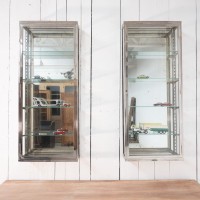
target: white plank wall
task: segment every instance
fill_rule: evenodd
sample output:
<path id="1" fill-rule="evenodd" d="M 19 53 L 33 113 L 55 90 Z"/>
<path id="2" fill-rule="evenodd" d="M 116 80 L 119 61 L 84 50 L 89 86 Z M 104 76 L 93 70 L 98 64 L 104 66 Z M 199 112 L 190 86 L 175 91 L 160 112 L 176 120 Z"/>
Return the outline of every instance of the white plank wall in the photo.
<path id="1" fill-rule="evenodd" d="M 120 163 L 120 179 L 123 180 L 133 180 L 131 179 L 138 180 L 139 178 L 139 162 L 137 161 L 133 161 L 129 162 L 124 160 L 123 155 L 123 140 L 122 121 L 122 117 L 120 114 L 120 148 L 120 158 L 121 156 Z M 126 21 L 139 21 L 140 17 L 140 1 L 136 0 L 122 0 L 121 3 L 121 27 L 123 26 L 123 22 Z M 120 101 L 120 105 L 122 108 L 122 101 Z M 121 95 L 121 87 L 120 90 L 120 94 L 118 95 Z M 122 44 L 120 44 L 121 48 L 122 50 Z M 121 32 L 121 36 L 122 38 L 122 34 Z M 122 114 L 122 109 L 121 112 Z"/>
<path id="2" fill-rule="evenodd" d="M 109 179 L 119 179 L 119 90 L 120 54 L 120 18 L 119 14 L 120 10 L 120 0 L 100 0 L 102 1 L 93 0 L 92 9 L 92 117 L 92 129 L 91 146 L 92 144 L 91 153 L 91 174 L 92 180 Z"/>
<path id="3" fill-rule="evenodd" d="M 182 123 L 183 129 L 183 147 L 184 161 L 175 162 L 170 162 L 170 179 L 195 179 L 196 177 L 196 36 L 195 24 L 196 20 L 196 13 L 195 0 L 188 1 L 176 0 L 177 1 L 170 0 L 169 7 L 169 20 L 182 20 L 182 75 L 183 81 L 182 85 L 183 103 L 182 101 L 183 111 Z"/>
<path id="4" fill-rule="evenodd" d="M 90 154 L 91 151 L 90 146 L 90 111 L 90 107 L 91 103 L 90 98 L 90 88 L 91 84 L 90 80 L 91 76 L 91 0 L 84 0 L 82 4 L 81 14 L 80 31 L 79 37 L 80 39 L 80 74 L 80 123 L 79 121 L 80 129 L 80 179 L 83 180 L 90 180 L 90 165 L 91 161 Z"/>
<path id="5" fill-rule="evenodd" d="M 151 1 L 145 0 L 141 0 L 140 3 L 140 20 L 143 21 L 168 21 L 168 14 L 169 2 L 165 0 L 155 0 Z M 140 165 L 139 169 L 140 179 L 165 179 L 163 178 L 169 179 L 169 166 L 168 162 L 165 162 L 165 164 L 163 164 L 163 161 L 158 161 L 156 162 L 140 162 L 139 167 Z M 156 174 L 155 168 L 158 170 L 158 174 L 157 172 Z M 159 170 L 163 173 L 159 173 L 160 171 Z M 152 7 L 151 8 L 151 9 L 148 8 Z M 148 169 L 149 167 L 149 171 Z"/>
<path id="6" fill-rule="evenodd" d="M 200 91 L 198 88 L 197 93 L 197 148 L 197 179 L 200 184 Z M 200 84 L 200 52 L 200 3 L 198 0 L 196 1 L 197 9 L 197 89 Z"/>
<path id="7" fill-rule="evenodd" d="M 13 180 L 138 180 L 171 179 L 197 179 L 200 183 L 200 102 L 200 65 L 200 13 L 200 0 L 92 0 L 17 0 L 13 1 L 1 0 L 0 5 L 1 44 L 0 49 L 1 64 L 0 69 L 0 89 L 5 95 L 0 101 L 2 116 L 1 120 L 0 149 L 0 183 L 7 179 Z M 80 30 L 79 34 L 80 94 L 80 158 L 78 162 L 46 162 L 28 163 L 18 162 L 18 85 L 19 63 L 19 21 L 31 21 L 29 20 L 60 21 L 78 21 Z M 123 160 L 123 144 L 121 98 L 121 69 L 122 27 L 123 21 L 143 21 L 151 21 L 182 21 L 182 51 L 183 83 L 182 87 L 183 101 L 183 145 L 184 161 L 136 161 L 132 162 Z M 196 40 L 196 33 L 199 39 Z"/>
<path id="8" fill-rule="evenodd" d="M 2 116 L 0 122 L 1 129 L 0 138 L 0 184 L 8 178 L 8 106 L 9 102 L 8 100 L 9 76 L 8 77 L 9 70 L 9 39 L 9 2 L 5 0 L 1 0 L 3 1 L 0 1 L 0 8 L 2 8 L 0 15 L 1 36 L 0 39 L 0 58 L 1 62 L 0 71 L 0 90 L 2 93 L 3 98 L 0 98 L 1 112 Z"/>

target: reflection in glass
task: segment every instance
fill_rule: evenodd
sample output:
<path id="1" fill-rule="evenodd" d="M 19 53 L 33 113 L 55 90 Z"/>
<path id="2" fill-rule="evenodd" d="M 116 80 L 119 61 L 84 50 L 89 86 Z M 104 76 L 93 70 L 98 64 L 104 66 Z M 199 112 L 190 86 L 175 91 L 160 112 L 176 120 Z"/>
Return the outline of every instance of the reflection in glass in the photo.
<path id="1" fill-rule="evenodd" d="M 21 106 L 20 119 L 23 125 L 20 130 L 19 139 L 19 160 L 24 161 L 76 161 L 78 156 L 78 136 L 77 138 L 78 130 L 78 58 L 78 30 L 76 22 L 29 22 L 22 22 L 20 31 L 21 37 L 20 39 L 22 48 L 21 51 L 21 93 L 20 100 Z M 67 88 L 74 88 L 68 90 Z"/>
<path id="2" fill-rule="evenodd" d="M 124 118 L 125 144 L 125 155 L 127 159 L 133 158 L 137 159 L 142 156 L 148 158 L 153 159 L 164 156 L 181 155 L 180 148 L 180 125 L 179 127 L 180 105 L 179 93 L 180 85 L 180 65 L 179 65 L 181 56 L 180 47 L 180 23 L 150 22 L 124 22 L 124 62 L 123 73 L 124 101 Z"/>

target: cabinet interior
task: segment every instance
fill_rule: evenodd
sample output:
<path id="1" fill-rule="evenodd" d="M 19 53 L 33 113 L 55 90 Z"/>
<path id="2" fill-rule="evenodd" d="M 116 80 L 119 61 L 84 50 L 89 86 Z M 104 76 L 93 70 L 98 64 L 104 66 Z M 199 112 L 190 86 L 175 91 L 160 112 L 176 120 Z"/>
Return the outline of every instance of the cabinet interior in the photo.
<path id="1" fill-rule="evenodd" d="M 20 118 L 21 124 L 19 138 L 19 160 L 24 161 L 75 161 L 78 157 L 78 32 L 77 23 L 63 22 L 21 22 L 20 27 L 21 60 L 20 89 L 21 93 L 20 98 L 21 106 Z"/>
<path id="2" fill-rule="evenodd" d="M 181 57 L 180 34 L 180 22 L 124 22 L 123 41 L 123 93 L 124 127 L 125 140 L 124 141 L 125 148 L 124 154 L 127 159 L 142 159 L 146 158 L 153 159 L 172 159 L 181 154 L 181 139 L 180 114 L 181 102 L 180 98 L 181 80 L 180 61 Z"/>

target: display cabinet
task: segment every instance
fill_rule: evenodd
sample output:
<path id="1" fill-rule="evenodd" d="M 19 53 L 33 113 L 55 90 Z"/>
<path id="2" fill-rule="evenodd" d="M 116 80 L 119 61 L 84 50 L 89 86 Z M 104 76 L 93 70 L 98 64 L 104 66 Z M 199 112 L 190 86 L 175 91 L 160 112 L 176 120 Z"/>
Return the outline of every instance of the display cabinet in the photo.
<path id="1" fill-rule="evenodd" d="M 19 111 L 19 161 L 77 161 L 79 153 L 78 137 L 79 133 L 79 86 L 79 72 L 78 51 L 79 47 L 78 36 L 78 26 L 77 22 L 46 22 L 29 21 L 25 22 L 20 22 L 20 44 L 21 48 L 20 55 Z"/>
<path id="2" fill-rule="evenodd" d="M 145 159 L 154 160 L 173 160 L 182 158 L 182 133 L 180 124 L 181 120 L 181 33 L 181 22 L 168 22 L 164 21 L 142 22 L 126 21 L 123 26 L 123 73 L 122 77 L 123 105 L 123 119 L 124 141 L 124 155 L 127 160 L 141 160 Z"/>

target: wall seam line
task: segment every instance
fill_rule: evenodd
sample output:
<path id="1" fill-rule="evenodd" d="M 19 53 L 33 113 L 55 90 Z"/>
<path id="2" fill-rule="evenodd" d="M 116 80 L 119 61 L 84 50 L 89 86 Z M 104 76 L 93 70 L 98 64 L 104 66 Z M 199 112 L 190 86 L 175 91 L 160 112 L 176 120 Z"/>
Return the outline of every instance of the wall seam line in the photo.
<path id="1" fill-rule="evenodd" d="M 121 15 L 122 11 L 122 7 L 121 9 L 122 4 L 121 0 L 120 1 L 120 28 L 119 26 L 120 34 L 120 68 L 119 81 L 120 79 L 119 84 L 119 180 L 121 180 L 121 147 L 120 149 L 121 145 L 120 147 L 121 143 L 120 136 L 121 125 L 120 121 L 121 123 L 121 111 L 120 113 L 121 107 L 120 108 L 121 103 L 121 75 L 122 59 L 122 51 L 121 53 L 122 45 L 122 31 L 121 33 L 122 29 L 121 31 L 122 17 Z"/>
<path id="2" fill-rule="evenodd" d="M 195 30 L 196 38 L 195 36 L 196 42 L 196 179 L 198 182 L 198 114 L 197 110 L 198 106 L 198 80 L 197 82 L 198 78 L 197 74 L 198 72 L 198 66 L 197 68 L 198 61 L 197 57 L 198 51 L 198 37 L 197 33 L 198 35 L 197 29 L 198 31 L 198 22 L 197 24 L 198 16 L 198 12 L 197 14 L 198 9 L 198 5 L 197 0 L 195 2 L 195 5 L 196 16 L 195 23 Z"/>
<path id="3" fill-rule="evenodd" d="M 67 0 L 66 1 L 66 22 L 67 20 Z"/>
<path id="4" fill-rule="evenodd" d="M 9 47 L 9 56 L 8 60 L 9 58 L 8 71 L 8 161 L 7 165 L 8 163 L 7 178 L 9 181 L 10 177 L 10 158 L 9 154 L 10 155 L 9 151 L 10 147 L 9 143 L 10 141 L 10 79 L 11 81 L 10 76 L 10 71 L 11 51 L 10 53 L 11 49 L 11 40 L 10 42 L 11 34 L 11 3 L 12 1 L 10 0 L 9 3 L 9 45 L 8 43 Z"/>
<path id="5" fill-rule="evenodd" d="M 92 14 L 93 8 L 93 0 L 91 0 L 91 41 L 90 56 L 90 182 L 92 178 L 92 151 L 91 153 L 92 149 L 92 30 L 93 16 L 93 12 Z"/>
<path id="6" fill-rule="evenodd" d="M 139 22 L 140 20 L 140 0 L 139 1 L 139 17 L 138 15 L 139 18 Z"/>
<path id="7" fill-rule="evenodd" d="M 56 1 L 56 22 L 57 20 L 57 0 Z"/>
<path id="8" fill-rule="evenodd" d="M 81 42 L 82 42 L 82 0 L 80 0 L 80 27 L 81 27 L 78 31 L 79 39 L 78 38 L 79 48 L 80 48 L 79 51 L 79 71 L 78 69 L 79 73 L 78 71 L 79 77 L 79 107 L 80 105 L 79 110 L 79 115 L 78 113 L 79 117 L 79 135 L 78 139 L 79 138 L 78 142 L 79 146 L 79 180 L 81 180 L 81 174 L 80 176 L 81 170 L 80 154 L 80 116 L 81 100 L 80 96 L 81 92 L 80 90 L 81 74 L 81 69 L 80 71 L 82 63 L 81 60 L 82 62 L 81 58 L 82 54 L 81 52 L 82 48 Z"/>
<path id="9" fill-rule="evenodd" d="M 40 22 L 41 20 L 41 1 L 43 0 L 40 0 Z"/>

